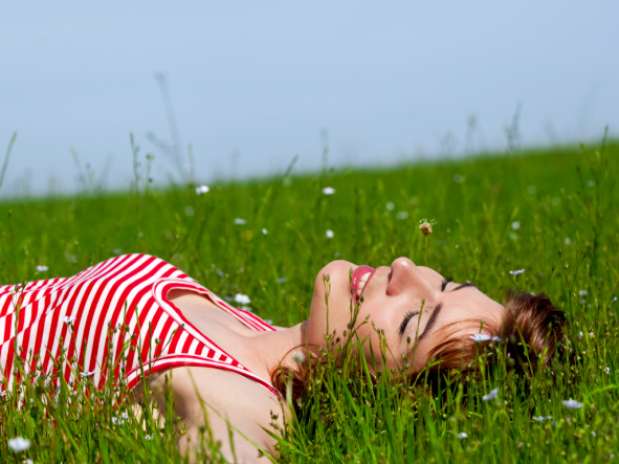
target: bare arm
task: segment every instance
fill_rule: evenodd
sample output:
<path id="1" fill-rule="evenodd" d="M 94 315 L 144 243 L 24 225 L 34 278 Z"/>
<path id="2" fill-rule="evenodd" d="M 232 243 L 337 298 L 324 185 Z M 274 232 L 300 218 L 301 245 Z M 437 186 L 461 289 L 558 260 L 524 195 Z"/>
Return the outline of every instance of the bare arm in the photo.
<path id="1" fill-rule="evenodd" d="M 275 431 L 273 426 L 274 418 L 277 426 L 284 427 L 281 406 L 278 400 L 260 385 L 234 373 L 213 369 L 190 367 L 185 367 L 172 370 L 159 378 L 152 383 L 154 395 L 161 410 L 166 407 L 164 389 L 167 381 L 172 391 L 175 412 L 183 420 L 186 430 L 179 440 L 179 450 L 193 462 L 203 443 L 208 445 L 210 435 L 211 443 L 220 442 L 220 451 L 228 462 L 270 462 L 270 459 L 258 451 L 261 449 L 268 453 L 272 453 L 275 440 L 267 431 Z"/>

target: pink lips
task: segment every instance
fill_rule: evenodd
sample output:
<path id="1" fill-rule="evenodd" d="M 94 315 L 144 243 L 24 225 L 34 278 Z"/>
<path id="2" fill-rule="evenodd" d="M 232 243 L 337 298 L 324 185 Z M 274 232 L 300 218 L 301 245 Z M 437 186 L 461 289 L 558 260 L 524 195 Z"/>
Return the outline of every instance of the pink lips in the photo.
<path id="1" fill-rule="evenodd" d="M 359 288 L 359 284 L 361 280 L 366 274 L 375 272 L 375 268 L 367 265 L 360 265 L 353 271 L 352 275 L 351 292 L 354 298 L 358 299 L 360 295 L 362 289 Z M 371 276 L 366 283 L 366 287 L 369 281 Z"/>

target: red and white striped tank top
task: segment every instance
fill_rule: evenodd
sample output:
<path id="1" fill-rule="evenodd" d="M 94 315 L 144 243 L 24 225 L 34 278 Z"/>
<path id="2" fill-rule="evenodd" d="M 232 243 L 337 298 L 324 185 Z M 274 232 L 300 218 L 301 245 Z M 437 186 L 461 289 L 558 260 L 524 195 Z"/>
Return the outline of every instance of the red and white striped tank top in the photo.
<path id="1" fill-rule="evenodd" d="M 74 384 L 78 377 L 88 377 L 98 389 L 111 380 L 115 383 L 122 379 L 130 389 L 134 387 L 143 376 L 179 366 L 201 366 L 235 372 L 259 383 L 277 395 L 269 380 L 259 377 L 235 359 L 189 321 L 177 307 L 167 299 L 168 291 L 182 289 L 202 295 L 247 327 L 256 331 L 276 331 L 274 327 L 251 312 L 233 307 L 171 264 L 159 258 L 143 254 L 127 254 L 105 260 L 71 277 L 40 280 L 22 284 L 0 286 L 0 393 L 12 389 L 24 375 L 41 376 L 56 385 L 61 374 L 69 384 Z"/>

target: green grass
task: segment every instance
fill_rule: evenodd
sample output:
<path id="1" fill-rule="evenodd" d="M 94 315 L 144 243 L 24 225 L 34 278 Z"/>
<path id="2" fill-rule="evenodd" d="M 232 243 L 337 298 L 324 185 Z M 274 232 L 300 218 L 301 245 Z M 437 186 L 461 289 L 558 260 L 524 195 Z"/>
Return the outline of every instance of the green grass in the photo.
<path id="1" fill-rule="evenodd" d="M 319 174 L 211 185 L 210 193 L 198 197 L 191 186 L 158 191 L 139 181 L 129 193 L 0 202 L 0 282 L 9 283 L 56 275 L 69 275 L 117 253 L 143 251 L 167 259 L 225 298 L 239 291 L 250 295 L 257 314 L 280 325 L 294 324 L 305 317 L 316 272 L 327 262 L 339 257 L 362 263 L 387 264 L 401 254 L 433 267 L 456 280 L 471 280 L 499 301 L 510 288 L 546 293 L 568 314 L 570 338 L 578 352 L 575 380 L 561 364 L 555 385 L 542 373 L 536 376 L 527 394 L 509 377 L 499 373 L 471 386 L 467 399 L 456 393 L 435 399 L 421 388 L 394 383 L 385 375 L 373 386 L 363 379 L 350 383 L 343 372 L 330 369 L 301 408 L 300 416 L 280 444 L 282 462 L 602 462 L 619 458 L 618 309 L 619 283 L 619 192 L 614 188 L 619 172 L 619 145 L 609 142 L 605 147 L 565 148 L 499 157 L 484 157 L 401 166 L 383 170 L 327 170 Z M 178 461 L 173 420 L 161 431 L 154 422 L 122 417 L 126 402 L 114 406 L 114 392 L 105 391 L 88 397 L 67 390 L 45 407 L 41 399 L 47 396 L 32 386 L 21 400 L 14 395 L 0 401 L 0 461 L 17 462 L 29 457 L 36 462 L 163 462 Z M 30 449 L 18 455 L 8 450 L 7 439 L 23 435 L 33 443 Z M 433 221 L 434 234 L 426 237 L 419 232 L 418 223 L 423 218 Z M 585 403 L 581 409 L 569 410 L 561 403 L 570 397 Z M 484 403 L 480 397 L 494 387 L 499 387 L 498 399 Z M 337 189 L 331 197 L 320 193 L 325 185 Z M 50 266 L 47 274 L 36 274 L 38 264 Z M 513 278 L 507 271 L 524 268 L 526 273 Z M 531 419 L 540 415 L 553 417 L 543 423 Z M 326 229 L 334 230 L 334 239 L 325 238 Z M 245 218 L 246 225 L 235 225 L 236 217 Z"/>

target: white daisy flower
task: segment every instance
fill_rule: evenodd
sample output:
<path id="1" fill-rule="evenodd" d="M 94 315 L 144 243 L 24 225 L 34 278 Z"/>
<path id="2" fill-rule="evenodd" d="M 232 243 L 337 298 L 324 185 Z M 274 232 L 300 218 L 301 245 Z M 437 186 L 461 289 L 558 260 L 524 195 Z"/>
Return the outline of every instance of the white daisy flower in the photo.
<path id="1" fill-rule="evenodd" d="M 525 273 L 525 269 L 523 268 L 519 269 L 511 270 L 509 272 L 510 275 L 515 277 Z"/>
<path id="2" fill-rule="evenodd" d="M 583 404 L 583 403 L 576 400 L 569 398 L 571 399 L 561 401 L 565 407 L 569 409 L 578 409 L 582 408 Z"/>
<path id="3" fill-rule="evenodd" d="M 544 422 L 552 419 L 552 416 L 548 415 L 548 416 L 541 415 L 539 416 L 533 416 L 532 419 L 533 421 L 538 422 Z"/>
<path id="4" fill-rule="evenodd" d="M 203 195 L 209 192 L 210 190 L 209 186 L 207 185 L 200 185 L 195 188 L 195 193 L 198 195 Z"/>
<path id="5" fill-rule="evenodd" d="M 44 273 L 48 271 L 49 269 L 47 265 L 37 265 L 36 268 L 35 267 L 37 273 Z"/>
<path id="6" fill-rule="evenodd" d="M 239 304 L 242 305 L 246 305 L 250 304 L 251 300 L 249 296 L 245 294 L 240 293 L 236 293 L 234 296 L 234 301 Z"/>
<path id="7" fill-rule="evenodd" d="M 31 444 L 30 440 L 19 436 L 16 437 L 8 440 L 8 447 L 15 453 L 19 453 L 27 450 L 30 448 Z"/>
<path id="8" fill-rule="evenodd" d="M 298 351 L 293 354 L 293 360 L 298 364 L 302 364 L 305 360 L 305 355 L 302 351 Z"/>
<path id="9" fill-rule="evenodd" d="M 489 341 L 498 342 L 502 339 L 498 336 L 492 336 L 488 334 L 484 333 L 477 333 L 470 336 L 470 339 L 477 343 L 481 343 Z"/>
<path id="10" fill-rule="evenodd" d="M 325 232 L 325 236 L 327 239 L 331 239 L 334 238 L 334 234 L 333 230 L 329 229 L 328 228 Z"/>
<path id="11" fill-rule="evenodd" d="M 261 230 L 261 233 L 264 235 L 268 235 L 269 232 L 268 229 L 263 227 Z"/>
<path id="12" fill-rule="evenodd" d="M 496 399 L 498 394 L 498 388 L 494 388 L 487 394 L 483 396 L 482 395 L 482 400 L 485 401 L 490 401 Z"/>
<path id="13" fill-rule="evenodd" d="M 234 220 L 234 224 L 237 225 L 244 225 L 246 224 L 246 220 L 245 219 L 240 217 L 236 217 Z"/>
<path id="14" fill-rule="evenodd" d="M 456 435 L 459 440 L 463 440 L 467 438 L 468 438 L 468 436 L 467 432 L 460 432 Z"/>
<path id="15" fill-rule="evenodd" d="M 395 209 L 395 205 L 394 202 L 390 201 L 388 201 L 385 206 L 386 210 L 389 211 L 393 211 Z"/>
<path id="16" fill-rule="evenodd" d="M 330 196 L 334 194 L 336 189 L 330 186 L 327 186 L 322 189 L 322 193 L 327 196 Z"/>
<path id="17" fill-rule="evenodd" d="M 521 225 L 519 221 L 513 221 L 511 225 L 512 230 L 516 230 L 515 231 L 520 229 Z"/>
<path id="18" fill-rule="evenodd" d="M 114 425 L 119 425 L 125 423 L 128 419 L 129 418 L 128 413 L 125 411 L 118 416 L 114 416 L 110 419 Z"/>

